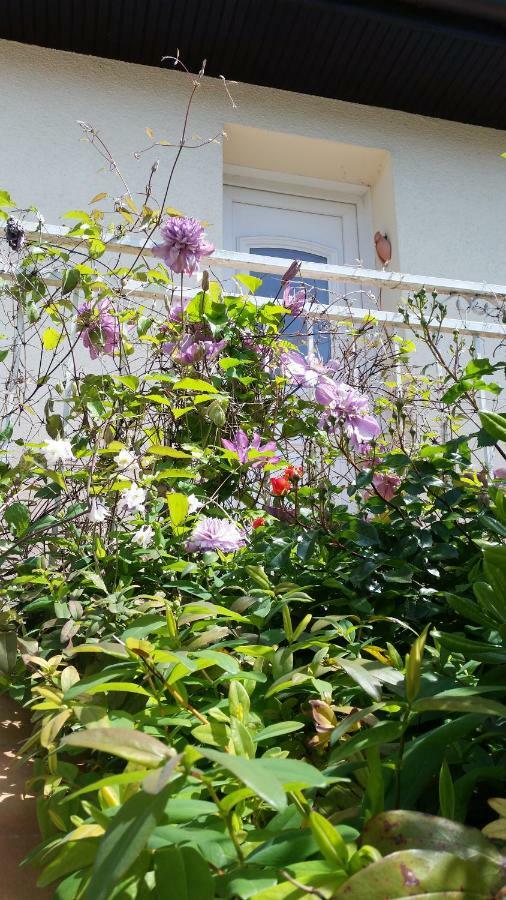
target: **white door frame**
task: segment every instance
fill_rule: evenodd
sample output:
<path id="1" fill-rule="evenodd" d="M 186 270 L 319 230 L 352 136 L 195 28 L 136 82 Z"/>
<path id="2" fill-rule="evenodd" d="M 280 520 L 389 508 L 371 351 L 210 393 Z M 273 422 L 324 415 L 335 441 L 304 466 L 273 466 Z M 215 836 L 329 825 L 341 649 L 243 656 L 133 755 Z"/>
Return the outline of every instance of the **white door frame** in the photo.
<path id="1" fill-rule="evenodd" d="M 304 205 L 308 212 L 322 212 L 322 204 L 317 201 L 331 201 L 356 206 L 357 232 L 357 240 L 360 258 L 364 267 L 375 268 L 376 264 L 374 250 L 371 194 L 369 186 L 330 181 L 291 174 L 259 170 L 252 168 L 226 164 L 224 168 L 224 186 L 246 188 L 273 193 L 281 193 L 287 198 L 292 197 L 294 209 L 303 211 Z M 234 249 L 235 234 L 233 234 L 231 210 L 229 200 L 224 196 L 224 244 L 227 249 Z M 300 203 L 301 198 L 305 199 L 307 203 Z M 330 252 L 332 248 L 328 247 L 325 252 Z"/>

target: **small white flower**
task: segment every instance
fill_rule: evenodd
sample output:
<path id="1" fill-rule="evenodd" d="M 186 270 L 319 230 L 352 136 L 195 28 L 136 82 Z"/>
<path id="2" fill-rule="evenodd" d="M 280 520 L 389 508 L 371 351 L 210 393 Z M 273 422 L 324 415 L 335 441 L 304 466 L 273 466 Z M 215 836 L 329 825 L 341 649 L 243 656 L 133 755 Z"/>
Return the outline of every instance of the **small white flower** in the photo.
<path id="1" fill-rule="evenodd" d="M 138 461 L 136 455 L 128 449 L 124 448 L 119 451 L 119 452 L 114 458 L 117 468 L 121 470 L 124 473 L 135 472 L 138 467 Z"/>
<path id="2" fill-rule="evenodd" d="M 143 513 L 146 494 L 145 490 L 138 486 L 135 482 L 122 492 L 118 506 L 118 513 L 121 515 L 131 514 L 136 512 Z"/>
<path id="3" fill-rule="evenodd" d="M 199 500 L 197 496 L 193 494 L 188 496 L 188 514 L 193 514 L 203 506 L 203 502 Z"/>
<path id="4" fill-rule="evenodd" d="M 146 549 L 152 542 L 154 536 L 154 532 L 153 528 L 149 525 L 144 525 L 132 536 L 132 541 L 140 547 Z"/>
<path id="5" fill-rule="evenodd" d="M 41 449 L 41 453 L 45 456 L 47 465 L 50 467 L 55 467 L 58 462 L 66 463 L 74 460 L 75 459 L 70 442 L 69 440 L 63 439 L 52 439 L 47 441 Z"/>
<path id="6" fill-rule="evenodd" d="M 109 510 L 105 505 L 94 499 L 91 502 L 90 510 L 88 514 L 88 518 L 90 522 L 94 523 L 103 523 L 109 514 Z"/>

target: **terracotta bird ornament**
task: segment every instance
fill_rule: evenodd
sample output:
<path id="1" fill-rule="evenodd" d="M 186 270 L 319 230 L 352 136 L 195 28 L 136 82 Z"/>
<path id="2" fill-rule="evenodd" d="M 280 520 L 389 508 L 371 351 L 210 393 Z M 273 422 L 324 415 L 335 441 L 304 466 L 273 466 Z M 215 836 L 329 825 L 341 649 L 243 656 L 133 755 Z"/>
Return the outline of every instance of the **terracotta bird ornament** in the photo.
<path id="1" fill-rule="evenodd" d="M 383 265 L 387 265 L 391 260 L 391 256 L 392 250 L 391 243 L 386 234 L 383 234 L 379 231 L 374 234 L 374 239 L 377 255 Z"/>

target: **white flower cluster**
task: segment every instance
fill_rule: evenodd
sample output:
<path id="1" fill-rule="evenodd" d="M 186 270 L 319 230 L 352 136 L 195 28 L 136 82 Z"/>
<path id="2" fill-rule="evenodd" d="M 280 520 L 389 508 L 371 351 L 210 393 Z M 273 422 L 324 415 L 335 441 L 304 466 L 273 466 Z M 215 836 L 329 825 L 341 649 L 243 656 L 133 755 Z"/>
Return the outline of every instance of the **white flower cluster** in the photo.
<path id="1" fill-rule="evenodd" d="M 47 466 L 54 469 L 58 463 L 69 463 L 75 460 L 70 441 L 67 439 L 51 439 L 46 441 L 40 452 L 45 456 Z"/>

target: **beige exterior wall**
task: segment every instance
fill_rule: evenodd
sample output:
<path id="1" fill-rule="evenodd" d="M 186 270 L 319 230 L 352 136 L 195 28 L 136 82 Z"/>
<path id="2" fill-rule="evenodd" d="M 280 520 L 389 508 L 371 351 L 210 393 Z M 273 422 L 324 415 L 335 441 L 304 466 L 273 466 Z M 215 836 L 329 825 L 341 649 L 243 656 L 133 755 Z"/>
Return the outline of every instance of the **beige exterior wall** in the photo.
<path id="1" fill-rule="evenodd" d="M 241 165 L 331 181 L 370 185 L 373 228 L 388 232 L 393 241 L 395 267 L 408 272 L 500 283 L 506 281 L 506 162 L 498 157 L 506 148 L 506 132 L 446 122 L 408 114 L 240 84 L 231 87 L 238 109 L 232 108 L 220 81 L 205 79 L 192 108 L 189 132 L 196 142 L 226 131 L 228 138 L 199 150 L 185 150 L 169 198 L 169 204 L 209 222 L 209 231 L 217 245 L 223 244 L 223 165 Z M 60 214 L 71 207 L 86 207 L 92 197 L 104 189 L 117 196 L 123 191 L 118 177 L 105 169 L 96 151 L 82 140 L 77 119 L 92 123 L 109 145 L 133 192 L 142 192 L 152 161 L 161 158 L 155 186 L 159 197 L 175 153 L 172 148 L 157 148 L 136 159 L 133 154 L 150 144 L 144 129 L 149 126 L 157 138 L 178 142 L 190 85 L 189 78 L 177 72 L 93 58 L 0 41 L 0 186 L 9 189 L 19 206 L 36 204 L 50 223 L 57 223 Z"/>

